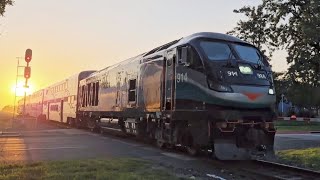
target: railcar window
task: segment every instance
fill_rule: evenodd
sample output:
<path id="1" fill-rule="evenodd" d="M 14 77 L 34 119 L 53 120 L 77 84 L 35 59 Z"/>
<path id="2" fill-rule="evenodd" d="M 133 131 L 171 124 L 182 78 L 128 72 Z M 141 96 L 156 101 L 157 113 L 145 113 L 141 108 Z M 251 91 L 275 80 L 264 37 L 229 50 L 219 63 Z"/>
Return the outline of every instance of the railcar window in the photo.
<path id="1" fill-rule="evenodd" d="M 88 84 L 88 106 L 91 106 L 91 84 Z"/>
<path id="2" fill-rule="evenodd" d="M 168 59 L 167 61 L 167 65 L 168 67 L 172 65 L 172 59 Z"/>
<path id="3" fill-rule="evenodd" d="M 95 89 L 94 88 L 94 84 L 96 83 L 91 83 L 90 97 L 90 106 L 93 106 L 94 102 L 94 94 L 93 96 Z"/>
<path id="4" fill-rule="evenodd" d="M 50 111 L 59 111 L 59 106 L 57 105 L 51 105 L 50 107 Z"/>
<path id="5" fill-rule="evenodd" d="M 95 100 L 95 106 L 98 106 L 98 102 L 99 92 L 99 82 L 96 83 L 96 87 Z"/>
<path id="6" fill-rule="evenodd" d="M 136 79 L 132 79 L 134 80 L 129 80 L 129 87 L 128 100 L 129 102 L 133 102 L 136 101 Z"/>
<path id="7" fill-rule="evenodd" d="M 87 91 L 88 87 L 86 85 L 85 87 L 85 107 L 87 107 L 87 105 L 88 99 L 87 101 L 88 97 L 87 99 L 88 95 Z"/>
<path id="8" fill-rule="evenodd" d="M 96 94 L 95 96 L 96 90 L 96 83 L 93 83 L 92 88 L 92 99 L 91 97 L 92 101 L 91 105 L 94 106 L 95 106 L 95 98 Z"/>
<path id="9" fill-rule="evenodd" d="M 91 94 L 90 96 L 91 88 L 91 84 L 88 84 L 87 95 L 88 99 L 87 97 L 87 106 L 90 106 L 91 105 L 90 101 L 91 103 Z"/>
<path id="10" fill-rule="evenodd" d="M 212 60 L 216 61 L 223 60 L 234 59 L 234 56 L 228 44 L 220 42 L 202 41 L 201 40 L 200 45 L 201 47 L 209 59 Z"/>
<path id="11" fill-rule="evenodd" d="M 84 86 L 82 86 L 82 92 L 80 93 L 82 93 L 81 97 L 82 103 L 82 107 L 85 107 L 85 97 L 84 92 L 85 94 Z"/>

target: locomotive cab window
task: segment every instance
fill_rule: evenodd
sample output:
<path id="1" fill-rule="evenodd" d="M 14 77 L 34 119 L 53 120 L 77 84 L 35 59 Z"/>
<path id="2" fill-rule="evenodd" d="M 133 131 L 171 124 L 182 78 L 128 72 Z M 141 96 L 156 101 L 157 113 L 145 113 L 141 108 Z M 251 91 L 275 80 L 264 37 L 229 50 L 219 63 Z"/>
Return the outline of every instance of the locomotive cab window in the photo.
<path id="1" fill-rule="evenodd" d="M 136 79 L 131 79 L 133 80 L 129 80 L 129 85 L 128 100 L 130 102 L 135 102 L 136 100 Z"/>
<path id="2" fill-rule="evenodd" d="M 200 45 L 201 47 L 205 53 L 209 60 L 216 61 L 221 61 L 231 59 L 235 59 L 234 55 L 229 46 L 227 43 L 220 42 L 202 41 L 201 40 Z"/>
<path id="3" fill-rule="evenodd" d="M 190 65 L 189 67 L 192 69 L 202 72 L 203 72 L 203 68 L 204 70 L 202 62 L 198 54 L 194 49 L 195 48 L 190 48 L 192 47 L 188 48 L 188 57 Z"/>
<path id="4" fill-rule="evenodd" d="M 187 49 L 187 51 L 185 55 L 183 55 L 182 48 L 179 48 L 178 51 L 179 62 L 182 61 L 183 57 L 183 56 L 187 56 L 184 58 L 186 58 L 188 65 L 189 68 L 202 72 L 203 72 L 204 69 L 203 64 L 201 60 L 199 55 L 198 54 L 194 49 L 195 48 L 189 47 L 182 47 Z"/>

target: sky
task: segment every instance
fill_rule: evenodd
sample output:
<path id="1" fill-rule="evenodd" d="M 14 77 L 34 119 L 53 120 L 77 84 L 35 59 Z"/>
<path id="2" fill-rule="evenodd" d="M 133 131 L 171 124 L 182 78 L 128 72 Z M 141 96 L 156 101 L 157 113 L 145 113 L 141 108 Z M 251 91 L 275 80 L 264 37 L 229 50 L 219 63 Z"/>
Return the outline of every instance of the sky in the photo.
<path id="1" fill-rule="evenodd" d="M 15 5 L 7 8 L 4 18 L 0 16 L 0 109 L 6 105 L 14 105 L 14 91 L 16 76 L 17 57 L 22 57 L 19 65 L 25 65 L 24 58 L 25 49 L 30 48 L 33 52 L 33 57 L 30 63 L 31 69 L 30 87 L 32 91 L 40 89 L 83 70 L 99 70 L 113 64 L 142 53 L 176 39 L 198 32 L 216 32 L 225 33 L 235 27 L 237 22 L 245 17 L 238 14 L 233 13 L 233 9 L 238 9 L 245 5 L 258 5 L 261 0 L 139 0 L 27 0 L 15 0 Z M 276 52 L 271 61 L 274 71 L 284 71 L 287 67 L 285 57 L 285 52 Z M 23 74 L 23 68 L 18 71 Z M 20 77 L 17 81 L 23 81 Z"/>

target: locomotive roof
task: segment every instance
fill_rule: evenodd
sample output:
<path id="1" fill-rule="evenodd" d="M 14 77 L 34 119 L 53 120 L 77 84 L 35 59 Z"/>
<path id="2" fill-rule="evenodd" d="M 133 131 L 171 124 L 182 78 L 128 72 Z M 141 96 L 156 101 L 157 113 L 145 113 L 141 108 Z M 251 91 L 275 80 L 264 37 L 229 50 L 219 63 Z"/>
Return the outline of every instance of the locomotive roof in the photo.
<path id="1" fill-rule="evenodd" d="M 227 41 L 243 43 L 248 43 L 240 39 L 230 35 L 220 33 L 208 32 L 198 32 L 200 33 L 195 33 L 191 35 L 185 37 L 180 40 L 178 44 L 186 43 L 194 39 L 199 38 L 206 38 L 222 40 Z"/>
<path id="2" fill-rule="evenodd" d="M 153 49 L 144 54 L 143 56 L 147 56 L 156 52 L 158 52 L 163 50 L 168 49 L 185 44 L 186 44 L 195 39 L 200 38 L 207 38 L 211 39 L 227 41 L 233 42 L 244 43 L 248 43 L 240 39 L 230 35 L 220 33 L 208 32 L 198 32 L 200 33 L 195 33 L 193 34 L 182 38 L 168 43 Z"/>
<path id="3" fill-rule="evenodd" d="M 191 35 L 173 41 L 155 48 L 151 50 L 136 56 L 120 62 L 102 69 L 101 70 L 91 74 L 88 78 L 94 76 L 100 72 L 105 70 L 107 69 L 111 69 L 120 65 L 125 64 L 126 64 L 137 59 L 140 59 L 141 57 L 145 57 L 154 53 L 158 52 L 175 47 L 185 44 L 186 44 L 195 39 L 200 38 L 206 38 L 220 40 L 233 42 L 244 43 L 248 43 L 240 39 L 230 35 L 220 33 L 210 32 L 198 32 L 200 33 L 195 33 Z"/>

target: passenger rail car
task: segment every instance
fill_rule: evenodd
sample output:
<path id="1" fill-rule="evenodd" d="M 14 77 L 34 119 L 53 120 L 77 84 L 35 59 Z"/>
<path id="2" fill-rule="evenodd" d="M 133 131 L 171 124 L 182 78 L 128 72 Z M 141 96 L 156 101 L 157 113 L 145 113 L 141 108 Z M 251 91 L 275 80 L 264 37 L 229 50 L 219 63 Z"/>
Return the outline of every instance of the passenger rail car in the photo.
<path id="1" fill-rule="evenodd" d="M 71 124 L 75 124 L 76 118 L 78 90 L 79 85 L 79 81 L 93 73 L 95 71 L 83 71 L 59 82 L 56 83 L 38 91 L 26 97 L 26 114 L 36 118 L 49 120 L 61 122 Z M 18 104 L 19 104 L 19 110 L 21 114 L 23 111 L 23 99 L 21 99 Z"/>
<path id="2" fill-rule="evenodd" d="M 247 159 L 273 153 L 273 147 L 275 131 L 273 126 L 275 97 L 273 80 L 270 66 L 260 51 L 252 45 L 237 38 L 228 35 L 216 33 L 197 33 L 187 37 L 174 41 L 132 58 L 94 73 L 79 81 L 77 121 L 82 124 L 86 124 L 90 129 L 118 129 L 125 133 L 155 140 L 160 147 L 181 145 L 187 148 L 190 153 L 194 154 L 203 149 L 210 149 L 217 158 L 223 160 Z"/>
<path id="3" fill-rule="evenodd" d="M 39 90 L 30 95 L 26 96 L 25 109 L 25 111 L 28 116 L 37 117 L 41 115 L 42 114 L 43 102 L 43 90 Z M 21 114 L 23 113 L 24 99 L 20 99 L 18 102 L 18 107 L 17 111 L 20 115 Z"/>
<path id="4" fill-rule="evenodd" d="M 29 114 L 29 116 L 35 117 L 39 117 L 42 113 L 43 105 L 43 90 L 40 90 L 28 96 L 29 101 L 26 102 L 28 102 L 26 106 L 26 112 L 30 113 Z"/>
<path id="5" fill-rule="evenodd" d="M 52 85 L 44 89 L 44 98 L 43 115 L 47 118 L 45 119 L 61 122 L 70 124 L 74 124 L 76 120 L 77 102 L 77 98 L 79 82 L 81 80 L 93 73 L 95 71 L 83 71 L 59 82 Z"/>

